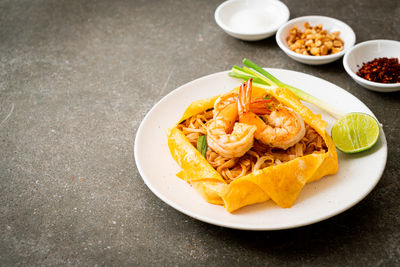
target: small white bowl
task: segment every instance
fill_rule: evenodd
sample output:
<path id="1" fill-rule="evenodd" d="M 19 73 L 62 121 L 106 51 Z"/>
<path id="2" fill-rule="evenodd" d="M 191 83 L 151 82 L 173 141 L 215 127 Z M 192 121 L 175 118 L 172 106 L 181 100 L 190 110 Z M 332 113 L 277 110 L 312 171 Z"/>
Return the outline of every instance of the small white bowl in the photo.
<path id="1" fill-rule="evenodd" d="M 322 16 L 304 16 L 293 19 L 289 21 L 285 24 L 280 27 L 276 35 L 276 40 L 280 48 L 291 58 L 302 63 L 313 65 L 320 65 L 329 63 L 335 61 L 341 57 L 354 45 L 356 37 L 354 32 L 350 26 L 339 20 L 330 17 Z M 312 26 L 315 26 L 319 24 L 322 24 L 323 29 L 327 30 L 328 33 L 337 31 L 341 31 L 339 37 L 343 40 L 344 44 L 344 49 L 337 53 L 323 56 L 319 56 L 303 55 L 295 52 L 290 49 L 286 40 L 286 39 L 289 34 L 290 29 L 296 26 L 301 30 L 304 31 L 304 23 L 307 22 Z"/>
<path id="2" fill-rule="evenodd" d="M 391 58 L 398 58 L 400 62 L 400 42 L 391 40 L 373 40 L 369 41 L 363 42 L 356 45 L 346 53 L 343 59 L 343 64 L 346 71 L 355 82 L 368 89 L 380 92 L 392 92 L 400 90 L 400 83 L 393 83 L 389 84 L 374 82 L 365 79 L 361 77 L 356 74 L 363 64 L 364 63 L 371 61 L 376 58 L 380 58 L 384 57 Z"/>
<path id="3" fill-rule="evenodd" d="M 264 39 L 273 35 L 281 25 L 285 23 L 289 18 L 289 10 L 285 4 L 277 0 L 230 0 L 222 3 L 215 11 L 215 19 L 217 24 L 228 34 L 239 39 L 249 41 L 254 41 Z"/>

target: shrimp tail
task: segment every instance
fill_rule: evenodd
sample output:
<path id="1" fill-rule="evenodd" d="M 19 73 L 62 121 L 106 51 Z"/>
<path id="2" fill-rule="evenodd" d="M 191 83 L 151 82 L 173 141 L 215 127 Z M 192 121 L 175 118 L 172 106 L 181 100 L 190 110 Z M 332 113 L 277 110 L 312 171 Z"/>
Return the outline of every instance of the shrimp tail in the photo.
<path id="1" fill-rule="evenodd" d="M 251 94 L 252 90 L 252 78 L 251 78 L 246 82 L 242 83 L 242 84 L 239 91 L 238 106 L 238 111 L 239 115 L 250 111 Z"/>
<path id="2" fill-rule="evenodd" d="M 247 82 L 242 84 L 239 91 L 238 106 L 239 122 L 248 124 L 256 126 L 257 129 L 255 133 L 256 136 L 260 134 L 264 129 L 265 125 L 264 121 L 255 114 L 257 112 L 252 112 L 250 105 L 251 101 L 252 91 L 252 79 L 249 79 Z"/>
<path id="3" fill-rule="evenodd" d="M 250 111 L 258 115 L 262 115 L 269 114 L 271 113 L 271 109 L 269 108 L 271 100 L 257 99 L 256 100 L 252 100 L 250 104 Z"/>

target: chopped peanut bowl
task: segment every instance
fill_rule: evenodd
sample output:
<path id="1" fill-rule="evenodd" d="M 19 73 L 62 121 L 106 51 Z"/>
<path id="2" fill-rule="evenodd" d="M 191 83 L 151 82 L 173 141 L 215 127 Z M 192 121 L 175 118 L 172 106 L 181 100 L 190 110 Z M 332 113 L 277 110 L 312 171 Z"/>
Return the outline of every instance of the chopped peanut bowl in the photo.
<path id="1" fill-rule="evenodd" d="M 350 26 L 339 20 L 333 18 L 322 16 L 305 16 L 290 20 L 279 29 L 276 35 L 276 40 L 280 48 L 291 58 L 302 63 L 313 65 L 320 65 L 330 63 L 342 57 L 350 48 L 354 46 L 356 37 L 354 32 Z"/>

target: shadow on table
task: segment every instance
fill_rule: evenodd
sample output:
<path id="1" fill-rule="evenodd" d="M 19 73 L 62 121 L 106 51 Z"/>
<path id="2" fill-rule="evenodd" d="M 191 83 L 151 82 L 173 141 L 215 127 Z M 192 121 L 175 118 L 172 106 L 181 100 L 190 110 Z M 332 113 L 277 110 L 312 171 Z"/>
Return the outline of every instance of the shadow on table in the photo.
<path id="1" fill-rule="evenodd" d="M 239 246 L 247 250 L 253 251 L 259 255 L 269 256 L 289 261 L 310 256 L 311 257 L 322 257 L 334 254 L 338 255 L 338 250 L 342 251 L 347 250 L 347 254 L 354 252 L 355 248 L 358 251 L 366 246 L 371 246 L 371 243 L 376 244 L 377 240 L 373 240 L 377 235 L 373 233 L 383 228 L 385 223 L 382 219 L 384 211 L 380 210 L 379 205 L 374 205 L 372 197 L 368 197 L 360 203 L 346 212 L 321 222 L 311 225 L 293 229 L 274 231 L 245 231 L 221 228 L 221 231 L 218 236 L 224 235 L 233 246 Z"/>

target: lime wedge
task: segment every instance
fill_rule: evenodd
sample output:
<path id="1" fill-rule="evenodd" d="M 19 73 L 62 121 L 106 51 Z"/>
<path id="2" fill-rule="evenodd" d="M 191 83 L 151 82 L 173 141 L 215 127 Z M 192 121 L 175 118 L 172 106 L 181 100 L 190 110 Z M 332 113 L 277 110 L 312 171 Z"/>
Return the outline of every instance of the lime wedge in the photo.
<path id="1" fill-rule="evenodd" d="M 341 151 L 345 153 L 355 153 L 359 152 L 364 151 L 370 148 L 377 142 L 379 135 L 380 131 L 380 127 L 378 121 L 373 117 L 367 114 L 361 113 L 349 113 L 342 117 L 334 123 L 331 133 L 332 138 L 337 148 Z"/>

